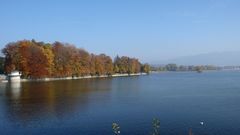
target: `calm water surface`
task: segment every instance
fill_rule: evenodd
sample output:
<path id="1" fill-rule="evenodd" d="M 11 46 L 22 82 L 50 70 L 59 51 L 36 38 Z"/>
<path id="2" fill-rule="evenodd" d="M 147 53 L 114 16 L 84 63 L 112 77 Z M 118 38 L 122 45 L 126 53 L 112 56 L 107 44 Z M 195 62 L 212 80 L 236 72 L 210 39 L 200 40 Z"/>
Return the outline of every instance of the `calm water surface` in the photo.
<path id="1" fill-rule="evenodd" d="M 190 127 L 195 135 L 227 135 L 240 134 L 240 72 L 235 71 L 233 72 L 205 72 L 201 74 L 188 72 L 176 73 L 168 73 L 152 74 L 148 76 L 109 78 L 78 80 L 73 80 L 46 82 L 28 82 L 12 84 L 4 83 L 0 83 L 0 135 L 18 134 L 29 135 L 92 135 L 101 134 L 103 135 L 112 134 L 111 124 L 115 122 L 119 123 L 121 127 L 121 134 L 130 135 L 148 135 L 151 131 L 151 122 L 153 118 L 160 118 L 161 126 L 161 135 L 187 135 Z M 204 126 L 200 125 L 200 121 L 204 121 Z"/>

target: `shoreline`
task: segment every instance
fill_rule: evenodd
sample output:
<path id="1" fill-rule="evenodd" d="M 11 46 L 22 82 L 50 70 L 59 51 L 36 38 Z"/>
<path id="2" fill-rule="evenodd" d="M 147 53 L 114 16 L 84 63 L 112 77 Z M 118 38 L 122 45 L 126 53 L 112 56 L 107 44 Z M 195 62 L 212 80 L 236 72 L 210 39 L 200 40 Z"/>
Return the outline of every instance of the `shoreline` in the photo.
<path id="1" fill-rule="evenodd" d="M 114 74 L 109 76 L 109 75 L 92 76 L 88 75 L 90 76 L 73 77 L 69 77 L 53 78 L 49 78 L 33 79 L 22 79 L 14 81 L 12 82 L 39 82 L 37 81 L 42 82 L 52 81 L 63 80 L 73 80 L 86 79 L 99 78 L 103 78 L 118 77 L 125 77 L 136 76 L 147 75 L 147 73 L 135 73 L 133 74 Z M 5 79 L 0 81 L 2 82 L 0 83 L 5 83 L 10 82 L 9 80 Z"/>

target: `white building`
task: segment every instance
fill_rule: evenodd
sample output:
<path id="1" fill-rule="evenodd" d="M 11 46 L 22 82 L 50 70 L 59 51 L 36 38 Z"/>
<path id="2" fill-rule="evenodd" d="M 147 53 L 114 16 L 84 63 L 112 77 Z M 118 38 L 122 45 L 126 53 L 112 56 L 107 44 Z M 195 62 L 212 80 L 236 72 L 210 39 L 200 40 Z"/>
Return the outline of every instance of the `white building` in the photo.
<path id="1" fill-rule="evenodd" d="M 13 82 L 17 82 L 20 81 L 20 77 L 21 75 L 19 71 L 12 71 L 9 75 L 8 73 L 8 77 L 9 81 Z"/>

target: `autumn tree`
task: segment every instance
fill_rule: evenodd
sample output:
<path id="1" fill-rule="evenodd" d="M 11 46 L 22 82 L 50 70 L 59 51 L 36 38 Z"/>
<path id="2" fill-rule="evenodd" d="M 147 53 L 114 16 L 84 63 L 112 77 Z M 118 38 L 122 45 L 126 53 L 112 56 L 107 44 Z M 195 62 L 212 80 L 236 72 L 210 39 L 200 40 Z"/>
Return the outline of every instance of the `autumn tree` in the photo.
<path id="1" fill-rule="evenodd" d="M 43 47 L 43 54 L 46 61 L 46 67 L 45 67 L 48 73 L 48 76 L 53 76 L 54 70 L 54 55 L 53 53 L 51 44 L 45 44 Z"/>
<path id="2" fill-rule="evenodd" d="M 110 75 L 114 74 L 113 73 L 113 63 L 111 57 L 104 54 L 101 55 L 103 61 L 105 70 L 105 74 Z"/>
<path id="3" fill-rule="evenodd" d="M 16 42 L 12 42 L 12 43 L 7 44 L 3 50 L 2 51 L 2 52 L 5 56 L 4 69 L 6 73 L 10 73 L 11 71 L 19 69 L 19 64 L 20 64 L 19 60 L 20 60 L 19 48 Z"/>
<path id="4" fill-rule="evenodd" d="M 143 64 L 141 68 L 141 72 L 143 72 L 149 74 L 151 69 L 150 65 L 148 64 Z"/>
<path id="5" fill-rule="evenodd" d="M 21 71 L 24 77 L 39 78 L 50 76 L 51 72 L 51 67 L 52 59 L 53 55 L 51 55 L 51 51 L 48 51 L 48 47 L 47 47 L 43 44 L 39 44 L 35 41 L 23 40 L 24 41 L 20 41 L 8 44 L 2 51 L 5 55 L 5 70 L 8 74 L 12 71 L 17 70 Z"/>
<path id="6" fill-rule="evenodd" d="M 126 56 L 122 56 L 122 57 L 117 56 L 114 61 L 114 72 L 117 73 L 126 73 L 130 74 L 132 73 L 136 73 L 140 72 L 141 68 L 141 63 L 137 60 L 139 59 L 131 58 Z"/>
<path id="7" fill-rule="evenodd" d="M 101 75 L 105 74 L 104 64 L 103 66 L 104 62 L 101 55 L 96 55 L 94 59 L 95 70 L 95 74 L 97 75 Z"/>
<path id="8" fill-rule="evenodd" d="M 49 65 L 46 55 L 44 55 L 44 51 L 43 47 L 35 45 L 31 45 L 33 46 L 30 46 L 28 50 L 30 54 L 28 58 L 29 58 L 28 61 L 28 67 L 30 67 L 29 72 L 29 76 L 33 78 L 41 78 L 46 77 L 50 75 L 49 68 L 48 70 Z"/>
<path id="9" fill-rule="evenodd" d="M 94 54 L 91 54 L 90 57 L 90 66 L 89 64 L 90 68 L 90 74 L 91 76 L 96 75 L 96 65 L 95 67 L 96 61 L 95 63 L 96 59 L 95 61 L 96 57 Z"/>
<path id="10" fill-rule="evenodd" d="M 86 50 L 78 48 L 72 45 L 66 43 L 56 42 L 52 44 L 41 42 L 37 42 L 34 40 L 23 40 L 21 41 L 13 42 L 6 45 L 2 51 L 5 56 L 4 63 L 4 69 L 5 73 L 9 73 L 15 70 L 20 70 L 24 78 L 33 78 L 56 77 L 83 76 L 88 75 L 111 75 L 114 73 L 126 73 L 130 74 L 133 73 L 137 73 L 141 71 L 141 64 L 138 59 L 132 58 L 126 56 L 118 57 L 118 56 L 112 61 L 111 57 L 104 54 L 97 55 L 93 54 L 89 54 Z"/>
<path id="11" fill-rule="evenodd" d="M 72 46 L 66 45 L 62 43 L 58 42 L 55 42 L 52 47 L 52 49 L 54 56 L 54 75 L 57 77 L 63 77 L 72 76 L 72 68 L 70 67 L 72 67 L 71 63 L 72 64 L 70 60 L 72 57 Z"/>
<path id="12" fill-rule="evenodd" d="M 141 70 L 141 63 L 137 60 L 139 59 L 131 58 L 130 57 L 128 64 L 129 62 L 129 71 L 127 72 L 132 73 L 139 73 Z"/>
<path id="13" fill-rule="evenodd" d="M 80 66 L 80 75 L 89 75 L 90 73 L 90 60 L 91 58 L 88 52 L 83 49 L 78 49 L 78 55 L 79 61 L 78 59 L 79 63 L 78 63 Z"/>

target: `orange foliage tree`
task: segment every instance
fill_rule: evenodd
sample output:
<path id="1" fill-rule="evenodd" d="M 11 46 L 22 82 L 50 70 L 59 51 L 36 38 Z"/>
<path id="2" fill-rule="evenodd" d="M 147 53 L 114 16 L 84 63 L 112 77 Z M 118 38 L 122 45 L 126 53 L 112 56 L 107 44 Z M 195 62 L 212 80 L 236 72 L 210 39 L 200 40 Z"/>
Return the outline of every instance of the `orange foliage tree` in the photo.
<path id="1" fill-rule="evenodd" d="M 117 56 L 113 63 L 111 57 L 104 54 L 97 55 L 93 54 L 89 54 L 86 50 L 77 48 L 73 45 L 68 44 L 59 42 L 56 42 L 52 44 L 41 42 L 37 42 L 34 40 L 21 40 L 23 41 L 14 42 L 7 44 L 2 51 L 5 56 L 4 70 L 7 74 L 15 70 L 21 71 L 24 78 L 34 78 L 57 77 L 82 76 L 89 75 L 111 75 L 115 73 L 137 73 L 141 71 L 141 64 L 138 60 L 134 58 L 130 58 L 126 56 L 119 57 Z M 146 71 L 149 69 L 148 65 L 143 65 L 142 70 Z"/>

